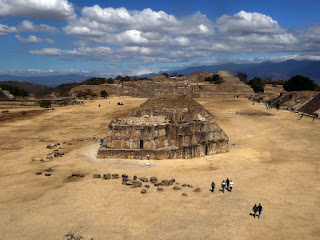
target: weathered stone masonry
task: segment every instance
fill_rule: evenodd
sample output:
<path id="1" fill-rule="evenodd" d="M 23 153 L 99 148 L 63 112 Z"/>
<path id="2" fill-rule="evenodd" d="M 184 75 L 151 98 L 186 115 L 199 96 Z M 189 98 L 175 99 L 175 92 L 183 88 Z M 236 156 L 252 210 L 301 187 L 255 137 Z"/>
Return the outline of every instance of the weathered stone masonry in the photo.
<path id="1" fill-rule="evenodd" d="M 228 151 L 228 138 L 221 128 L 215 123 L 210 121 L 212 115 L 207 111 L 200 104 L 188 97 L 166 96 L 168 97 L 154 97 L 143 104 L 127 118 L 119 118 L 110 122 L 107 138 L 101 147 L 98 152 L 98 157 L 107 158 L 146 159 L 167 159 L 200 157 Z"/>

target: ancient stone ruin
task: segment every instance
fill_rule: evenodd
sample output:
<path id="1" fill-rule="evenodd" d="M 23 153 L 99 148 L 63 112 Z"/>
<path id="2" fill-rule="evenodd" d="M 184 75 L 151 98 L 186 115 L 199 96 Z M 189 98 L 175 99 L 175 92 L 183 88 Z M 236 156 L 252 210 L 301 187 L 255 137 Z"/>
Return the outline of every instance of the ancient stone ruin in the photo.
<path id="1" fill-rule="evenodd" d="M 181 96 L 175 95 L 164 95 L 152 97 L 142 105 L 128 117 L 115 119 L 110 122 L 107 136 L 100 148 L 98 152 L 98 157 L 103 158 L 147 159 L 171 159 L 200 157 L 228 151 L 228 137 L 220 127 L 215 123 L 211 121 L 212 115 L 198 103 L 186 95 Z"/>

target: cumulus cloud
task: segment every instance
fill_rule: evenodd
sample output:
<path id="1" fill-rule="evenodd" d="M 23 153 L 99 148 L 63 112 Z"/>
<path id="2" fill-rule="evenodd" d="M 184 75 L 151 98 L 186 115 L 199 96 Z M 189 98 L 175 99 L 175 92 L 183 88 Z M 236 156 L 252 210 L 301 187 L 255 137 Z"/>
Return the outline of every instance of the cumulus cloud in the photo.
<path id="1" fill-rule="evenodd" d="M 46 19 L 51 19 L 62 20 L 69 19 L 75 16 L 73 5 L 66 0 L 0 0 L 0 16 L 6 16 L 10 15 L 15 16 L 20 16 L 37 18 Z"/>
<path id="2" fill-rule="evenodd" d="M 87 39 L 91 41 L 102 43 L 110 43 L 122 45 L 128 45 L 132 44 L 141 45 L 157 45 L 161 44 L 180 45 L 184 45 L 189 41 L 187 37 L 211 36 L 214 32 L 214 27 L 212 22 L 204 15 L 199 12 L 179 19 L 174 16 L 161 11 L 156 12 L 150 9 L 145 9 L 140 11 L 134 10 L 131 11 L 124 8 L 104 8 L 97 5 L 91 7 L 84 7 L 81 12 L 81 16 L 77 19 L 69 21 L 68 25 L 64 28 L 64 32 L 68 35 L 72 35 Z"/>
<path id="3" fill-rule="evenodd" d="M 0 36 L 6 35 L 10 33 L 16 33 L 17 31 L 16 27 L 11 27 L 6 25 L 0 24 Z"/>
<path id="4" fill-rule="evenodd" d="M 217 26 L 220 32 L 230 34 L 238 34 L 242 35 L 254 33 L 258 34 L 265 33 L 280 33 L 284 32 L 284 29 L 280 28 L 277 21 L 272 19 L 271 17 L 260 13 L 255 12 L 251 13 L 251 12 L 240 11 L 240 12 L 232 16 L 224 15 L 217 19 Z"/>
<path id="5" fill-rule="evenodd" d="M 33 35 L 31 35 L 27 38 L 24 38 L 19 35 L 15 35 L 15 36 L 20 42 L 25 43 L 46 43 L 53 44 L 54 42 L 55 41 L 49 38 L 44 38 L 46 39 L 39 38 Z"/>
<path id="6" fill-rule="evenodd" d="M 179 18 L 163 11 L 154 11 L 150 9 L 136 10 L 128 10 L 124 8 L 102 8 L 97 5 L 82 8 L 80 17 L 69 19 L 63 30 L 66 35 L 71 35 L 78 38 L 74 49 L 47 48 L 29 51 L 33 54 L 40 54 L 56 56 L 78 56 L 93 59 L 101 59 L 109 61 L 158 62 L 168 63 L 173 62 L 186 62 L 192 60 L 200 61 L 210 57 L 236 54 L 269 53 L 281 53 L 294 54 L 305 51 L 312 52 L 316 57 L 315 49 L 319 49 L 320 41 L 320 25 L 312 25 L 307 29 L 293 32 L 280 26 L 278 22 L 271 17 L 261 13 L 241 11 L 233 15 L 224 15 L 218 18 L 215 24 L 204 15 L 199 12 Z M 32 28 L 32 23 L 24 22 L 25 30 L 37 28 L 40 32 L 40 25 Z"/>
<path id="7" fill-rule="evenodd" d="M 58 32 L 58 28 L 56 27 L 51 26 L 44 24 L 36 25 L 32 22 L 28 20 L 23 20 L 17 27 L 18 31 L 23 32 L 44 32 L 53 33 Z"/>

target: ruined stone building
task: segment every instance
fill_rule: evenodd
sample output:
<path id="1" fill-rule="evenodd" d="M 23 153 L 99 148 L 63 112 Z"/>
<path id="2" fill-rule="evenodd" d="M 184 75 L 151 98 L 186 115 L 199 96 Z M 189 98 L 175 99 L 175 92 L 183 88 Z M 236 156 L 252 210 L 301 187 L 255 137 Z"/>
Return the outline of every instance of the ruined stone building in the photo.
<path id="1" fill-rule="evenodd" d="M 225 71 L 221 71 L 217 73 L 223 80 L 223 84 L 210 84 L 204 81 L 204 80 L 196 85 L 195 84 L 191 85 L 192 89 L 192 94 L 194 98 L 201 98 L 205 97 L 212 98 L 245 98 L 249 96 L 254 93 L 253 89 L 248 85 L 240 81 L 239 77 L 235 77 Z"/>
<path id="2" fill-rule="evenodd" d="M 150 99 L 143 104 L 128 117 L 116 119 L 110 122 L 107 136 L 98 152 L 98 157 L 105 158 L 144 159 L 165 159 L 188 158 L 200 157 L 228 151 L 228 137 L 220 127 L 215 123 L 211 121 L 212 115 L 198 103 L 188 96 L 168 95 L 166 96 L 157 96 Z"/>

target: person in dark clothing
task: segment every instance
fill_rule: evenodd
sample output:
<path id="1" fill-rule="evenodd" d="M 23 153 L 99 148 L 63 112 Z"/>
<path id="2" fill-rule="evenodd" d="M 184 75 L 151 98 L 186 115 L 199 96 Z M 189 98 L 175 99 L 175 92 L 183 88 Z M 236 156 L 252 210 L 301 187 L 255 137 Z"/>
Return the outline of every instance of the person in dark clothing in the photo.
<path id="1" fill-rule="evenodd" d="M 258 210 L 258 208 L 256 204 L 255 204 L 252 209 L 254 213 L 253 217 L 254 215 L 254 219 Z"/>
<path id="2" fill-rule="evenodd" d="M 224 193 L 226 184 L 225 180 L 223 180 L 221 184 L 222 190 L 223 194 Z"/>
<path id="3" fill-rule="evenodd" d="M 259 220 L 262 213 L 263 209 L 261 205 L 261 204 L 260 202 L 258 208 L 257 206 L 259 213 L 258 218 Z"/>
<path id="4" fill-rule="evenodd" d="M 214 180 L 211 184 L 212 189 L 211 192 L 214 192 L 215 186 Z"/>
<path id="5" fill-rule="evenodd" d="M 229 182 L 230 182 L 228 178 L 226 180 L 226 187 L 229 192 Z"/>

